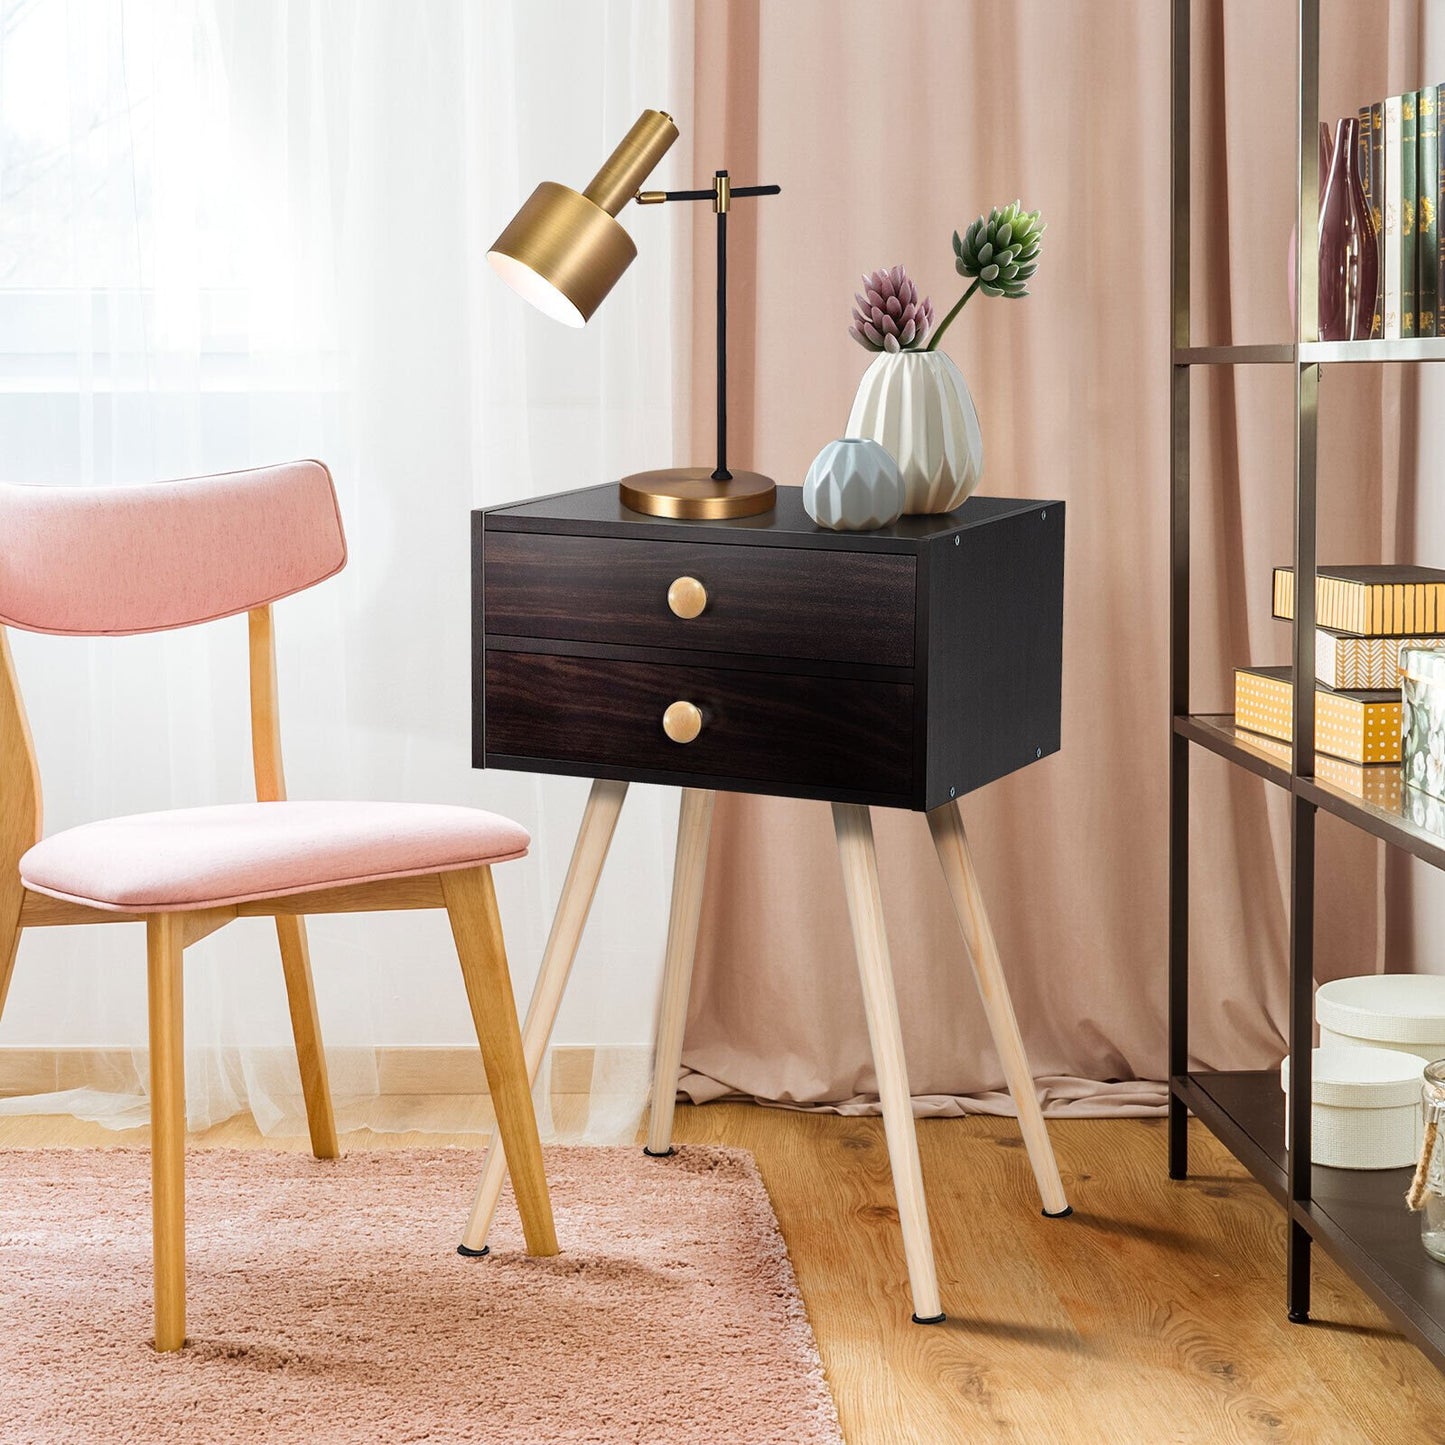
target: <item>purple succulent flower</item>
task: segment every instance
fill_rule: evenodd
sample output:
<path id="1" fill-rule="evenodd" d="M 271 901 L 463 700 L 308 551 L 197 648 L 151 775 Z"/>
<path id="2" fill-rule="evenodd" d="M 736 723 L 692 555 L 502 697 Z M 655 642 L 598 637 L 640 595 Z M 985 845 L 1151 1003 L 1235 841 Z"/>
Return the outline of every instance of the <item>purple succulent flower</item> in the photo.
<path id="1" fill-rule="evenodd" d="M 893 352 L 920 348 L 928 335 L 933 319 L 931 300 L 919 298 L 916 286 L 901 264 L 890 269 L 880 269 L 863 278 L 863 292 L 856 294 L 849 334 L 868 350 Z"/>

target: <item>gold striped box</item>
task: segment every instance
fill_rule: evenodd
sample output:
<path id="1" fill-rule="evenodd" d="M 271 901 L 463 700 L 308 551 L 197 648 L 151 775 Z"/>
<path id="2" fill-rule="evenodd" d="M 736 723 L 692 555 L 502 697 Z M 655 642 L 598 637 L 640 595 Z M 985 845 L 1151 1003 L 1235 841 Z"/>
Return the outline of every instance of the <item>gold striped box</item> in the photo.
<path id="1" fill-rule="evenodd" d="M 1320 568 L 1317 575 L 1316 626 L 1362 636 L 1412 636 L 1445 634 L 1445 573 L 1438 569 L 1408 566 L 1355 566 Z M 1294 579 L 1291 567 L 1277 567 L 1273 574 L 1273 615 L 1283 620 L 1294 620 Z"/>
<path id="2" fill-rule="evenodd" d="M 1315 744 L 1317 751 L 1357 764 L 1400 763 L 1401 754 L 1402 701 L 1399 692 L 1340 691 L 1317 685 Z M 1273 738 L 1289 740 L 1292 730 L 1292 681 L 1289 667 L 1235 669 L 1235 725 Z"/>
<path id="3" fill-rule="evenodd" d="M 1359 637 L 1319 627 L 1316 633 L 1316 676 L 1318 681 L 1331 688 L 1347 690 L 1392 690 L 1400 686 L 1402 676 L 1400 654 L 1403 648 L 1445 649 L 1445 637 Z"/>

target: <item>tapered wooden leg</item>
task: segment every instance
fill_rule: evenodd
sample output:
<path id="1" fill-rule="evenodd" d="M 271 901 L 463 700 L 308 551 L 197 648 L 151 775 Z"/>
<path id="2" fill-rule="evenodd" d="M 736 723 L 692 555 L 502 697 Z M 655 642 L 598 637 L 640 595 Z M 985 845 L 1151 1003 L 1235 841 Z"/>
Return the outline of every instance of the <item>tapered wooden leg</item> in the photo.
<path id="1" fill-rule="evenodd" d="M 1047 1131 L 1002 968 L 997 946 L 983 901 L 960 810 L 956 803 L 948 803 L 927 814 L 930 830 L 971 959 L 990 1029 L 1018 1114 L 1021 1131 L 1047 1216 L 1071 1214 Z"/>
<path id="2" fill-rule="evenodd" d="M 592 784 L 522 1032 L 529 1086 L 534 1084 L 554 1027 L 556 1018 L 628 787 L 626 781 L 596 780 Z M 486 1151 L 483 1170 L 459 1253 L 474 1256 L 487 1253 L 487 1241 L 506 1174 L 506 1157 L 499 1131 L 494 1127 Z"/>
<path id="3" fill-rule="evenodd" d="M 870 1041 L 878 1085 L 916 1322 L 933 1324 L 944 1319 L 938 1287 L 900 1025 L 885 927 L 871 819 L 866 806 L 834 803 L 832 810 L 861 980 Z"/>
<path id="4" fill-rule="evenodd" d="M 275 920 L 288 999 L 289 1009 L 313 1153 L 319 1159 L 335 1159 L 340 1153 L 325 1057 L 319 1023 L 304 919 L 299 916 L 278 916 Z"/>
<path id="5" fill-rule="evenodd" d="M 511 1172 L 528 1254 L 557 1255 L 558 1246 L 503 936 L 490 869 L 485 868 L 441 874 L 441 882 L 498 1123 Z"/>
<path id="6" fill-rule="evenodd" d="M 158 1351 L 176 1351 L 184 1344 L 186 1324 L 185 1281 L 185 1192 L 184 1165 L 185 1133 L 182 917 L 170 914 L 151 916 L 147 921 L 151 1124 L 155 1346 Z"/>
<path id="7" fill-rule="evenodd" d="M 645 1152 L 656 1157 L 670 1154 L 677 1087 L 702 900 L 715 795 L 712 790 L 684 789 L 682 794 L 656 1048 L 654 1080 Z"/>
<path id="8" fill-rule="evenodd" d="M 18 908 L 16 918 L 11 920 L 0 921 L 0 1018 L 3 1018 L 6 1000 L 17 957 L 21 931 L 18 921 Z M 4 907 L 4 900 L 0 898 L 0 908 Z"/>

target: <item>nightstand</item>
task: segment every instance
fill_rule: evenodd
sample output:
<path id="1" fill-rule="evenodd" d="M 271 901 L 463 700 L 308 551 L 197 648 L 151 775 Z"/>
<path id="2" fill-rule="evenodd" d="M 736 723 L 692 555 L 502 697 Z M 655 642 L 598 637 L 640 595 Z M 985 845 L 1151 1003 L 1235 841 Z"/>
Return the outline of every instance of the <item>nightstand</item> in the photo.
<path id="1" fill-rule="evenodd" d="M 551 1030 L 629 781 L 684 788 L 647 1152 L 668 1154 L 715 789 L 822 799 L 832 803 L 915 1307 L 920 1323 L 942 1319 L 882 910 L 869 806 L 898 807 L 926 812 L 1048 1215 L 1068 1212 L 955 799 L 1060 747 L 1064 503 L 976 497 L 948 516 L 908 517 L 878 532 L 828 533 L 803 513 L 800 488 L 780 487 L 774 511 L 742 520 L 699 522 L 644 516 L 623 508 L 612 483 L 473 514 L 474 765 L 592 777 L 594 782 L 523 1033 L 528 1066 L 535 1076 Z M 483 1251 L 506 1165 L 494 1140 L 462 1250 Z"/>

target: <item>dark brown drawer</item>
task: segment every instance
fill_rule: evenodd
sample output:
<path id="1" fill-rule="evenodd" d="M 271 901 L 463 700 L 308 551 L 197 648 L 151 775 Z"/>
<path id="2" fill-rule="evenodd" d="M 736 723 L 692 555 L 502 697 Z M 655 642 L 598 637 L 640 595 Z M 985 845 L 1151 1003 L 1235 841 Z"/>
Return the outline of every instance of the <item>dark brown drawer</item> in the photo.
<path id="1" fill-rule="evenodd" d="M 489 649 L 485 661 L 485 735 L 487 757 L 548 760 L 627 771 L 691 774 L 800 787 L 903 796 L 913 787 L 914 688 L 907 684 Z M 676 701 L 692 702 L 702 713 L 702 730 L 687 744 L 672 741 L 663 730 L 663 713 Z"/>
<path id="2" fill-rule="evenodd" d="M 496 531 L 487 533 L 483 579 L 483 624 L 487 634 L 638 646 L 652 646 L 905 667 L 914 665 L 916 559 L 912 555 L 638 540 Z M 682 618 L 669 609 L 668 590 L 678 578 L 694 578 L 706 591 L 706 605 L 698 617 Z"/>

